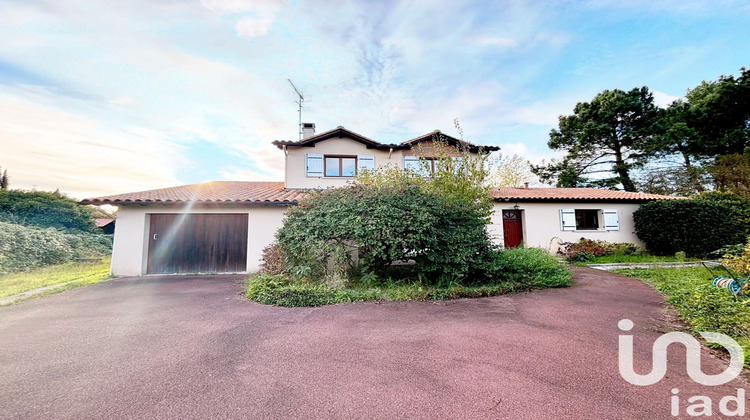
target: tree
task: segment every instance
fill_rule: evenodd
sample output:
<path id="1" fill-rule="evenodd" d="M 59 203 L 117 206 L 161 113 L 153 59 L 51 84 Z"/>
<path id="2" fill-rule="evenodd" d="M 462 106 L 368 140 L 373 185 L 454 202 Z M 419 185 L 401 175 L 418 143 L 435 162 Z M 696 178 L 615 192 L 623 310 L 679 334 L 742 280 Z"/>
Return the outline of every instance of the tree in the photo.
<path id="1" fill-rule="evenodd" d="M 715 163 L 708 169 L 714 179 L 716 188 L 719 190 L 732 192 L 745 198 L 750 198 L 750 157 L 742 154 L 732 154 L 730 155 L 723 155 L 716 158 Z"/>
<path id="2" fill-rule="evenodd" d="M 488 181 L 489 185 L 494 188 L 501 187 L 521 187 L 527 182 L 533 185 L 538 184 L 537 177 L 531 170 L 531 165 L 529 161 L 516 154 L 509 156 L 501 156 L 494 163 L 494 167 L 491 171 Z"/>
<path id="3" fill-rule="evenodd" d="M 0 190 L 7 190 L 9 186 L 9 182 L 8 173 L 7 169 L 4 170 L 4 172 L 0 166 L 0 173 L 1 171 L 0 180 Z"/>
<path id="4" fill-rule="evenodd" d="M 562 160 L 531 167 L 532 171 L 544 181 L 557 180 L 558 187 L 596 186 L 610 188 L 621 188 L 627 191 L 636 191 L 636 186 L 630 173 L 633 169 L 642 166 L 653 153 L 654 133 L 662 111 L 654 105 L 652 93 L 644 86 L 627 92 L 620 90 L 606 90 L 597 95 L 590 103 L 582 102 L 577 104 L 572 115 L 559 117 L 559 128 L 551 130 L 548 145 L 552 150 L 562 150 L 568 153 Z"/>
<path id="5" fill-rule="evenodd" d="M 704 81 L 693 89 L 689 90 L 686 96 L 690 104 L 693 108 L 691 126 L 696 135 L 699 148 L 698 152 L 706 156 L 737 154 L 742 154 L 750 143 L 750 70 L 742 67 L 738 77 L 721 75 L 717 81 L 711 82 Z"/>

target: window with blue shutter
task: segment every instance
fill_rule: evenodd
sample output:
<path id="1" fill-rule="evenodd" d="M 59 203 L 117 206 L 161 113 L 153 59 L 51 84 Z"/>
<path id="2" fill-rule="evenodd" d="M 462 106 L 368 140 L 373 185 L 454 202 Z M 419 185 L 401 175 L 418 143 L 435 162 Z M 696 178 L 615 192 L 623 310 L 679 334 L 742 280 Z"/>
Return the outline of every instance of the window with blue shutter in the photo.
<path id="1" fill-rule="evenodd" d="M 324 165 L 323 160 L 323 154 L 306 154 L 306 176 L 311 177 L 322 177 Z"/>
<path id="2" fill-rule="evenodd" d="M 620 230 L 619 221 L 619 215 L 617 209 L 604 209 L 603 212 L 604 222 L 604 226 L 606 230 L 611 231 L 616 231 Z"/>

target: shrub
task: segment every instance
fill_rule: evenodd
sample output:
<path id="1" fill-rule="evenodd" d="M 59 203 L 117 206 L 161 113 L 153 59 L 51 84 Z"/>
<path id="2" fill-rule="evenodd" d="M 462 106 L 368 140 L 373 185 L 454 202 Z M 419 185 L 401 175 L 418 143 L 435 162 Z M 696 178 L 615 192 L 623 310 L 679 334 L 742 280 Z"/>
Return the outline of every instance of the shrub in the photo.
<path id="1" fill-rule="evenodd" d="M 348 276 L 343 272 L 355 266 L 351 251 L 357 250 L 361 271 L 382 274 L 389 270 L 392 262 L 402 260 L 412 260 L 416 262 L 413 270 L 418 278 L 427 283 L 448 279 L 463 281 L 476 263 L 487 255 L 491 246 L 490 239 L 485 227 L 491 206 L 490 196 L 476 195 L 478 190 L 440 194 L 440 186 L 426 187 L 431 181 L 405 173 L 401 175 L 387 172 L 380 178 L 371 175 L 371 183 L 361 183 L 346 187 L 321 191 L 311 194 L 290 210 L 283 226 L 276 235 L 288 268 L 292 273 L 294 267 L 304 267 L 310 278 L 318 280 L 331 277 L 337 269 L 339 276 Z"/>
<path id="2" fill-rule="evenodd" d="M 743 235 L 742 228 L 732 217 L 723 205 L 704 200 L 663 200 L 650 202 L 641 206 L 633 215 L 635 224 L 636 234 L 643 241 L 650 252 L 657 255 L 673 255 L 679 251 L 684 251 L 689 257 L 702 257 L 723 246 L 737 243 L 742 241 Z"/>
<path id="3" fill-rule="evenodd" d="M 537 248 L 515 248 L 492 252 L 491 267 L 487 270 L 494 283 L 506 283 L 516 285 L 525 290 L 555 287 L 566 287 L 570 285 L 571 277 L 570 271 L 553 256 L 544 250 Z"/>
<path id="4" fill-rule="evenodd" d="M 111 252 L 112 238 L 108 235 L 87 233 L 71 234 L 51 228 L 40 228 L 0 222 L 0 274 L 5 273 L 29 270 L 38 267 L 67 262 L 77 258 L 103 257 Z"/>
<path id="5" fill-rule="evenodd" d="M 583 262 L 591 261 L 595 257 L 610 255 L 631 255 L 635 253 L 638 248 L 635 244 L 629 243 L 611 243 L 601 240 L 594 240 L 582 238 L 577 242 L 566 242 L 561 244 L 558 254 L 562 256 L 568 261 Z"/>
<path id="6" fill-rule="evenodd" d="M 560 262 L 543 250 L 539 249 L 511 249 L 502 251 L 492 251 L 481 272 L 484 278 L 473 278 L 473 284 L 464 285 L 448 280 L 438 284 L 427 284 L 417 281 L 397 281 L 379 278 L 372 273 L 363 274 L 358 281 L 349 283 L 346 288 L 340 287 L 333 287 L 327 284 L 297 279 L 289 275 L 260 274 L 249 277 L 247 287 L 247 298 L 260 303 L 287 307 L 316 306 L 338 303 L 371 300 L 435 300 L 492 296 L 543 288 L 569 286 L 571 277 L 570 273 Z"/>
<path id="7" fill-rule="evenodd" d="M 75 201 L 58 192 L 25 191 L 21 190 L 0 190 L 0 222 L 16 223 L 30 226 L 49 227 L 87 232 L 96 232 L 96 226 L 94 222 L 93 210 L 89 207 L 80 205 Z"/>
<path id="8" fill-rule="evenodd" d="M 734 193 L 722 191 L 711 191 L 702 193 L 696 197 L 696 199 L 710 202 L 722 205 L 730 215 L 742 228 L 743 235 L 750 235 L 750 199 L 744 198 Z"/>
<path id="9" fill-rule="evenodd" d="M 729 267 L 738 273 L 742 275 L 746 276 L 750 274 L 750 242 L 744 248 L 740 255 L 727 254 L 722 257 L 721 263 Z"/>
<path id="10" fill-rule="evenodd" d="M 262 254 L 260 268 L 259 272 L 274 275 L 282 274 L 286 272 L 286 267 L 282 250 L 276 242 L 263 249 Z"/>

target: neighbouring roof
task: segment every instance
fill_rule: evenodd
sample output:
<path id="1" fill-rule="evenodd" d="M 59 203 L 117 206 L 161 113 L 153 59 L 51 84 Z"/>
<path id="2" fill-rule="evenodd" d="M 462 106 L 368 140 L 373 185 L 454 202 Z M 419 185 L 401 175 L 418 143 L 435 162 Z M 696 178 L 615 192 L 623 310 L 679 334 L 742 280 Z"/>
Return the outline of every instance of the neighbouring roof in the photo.
<path id="1" fill-rule="evenodd" d="M 109 218 L 95 218 L 95 223 L 98 228 L 101 228 L 106 226 L 112 223 L 116 220 Z"/>
<path id="2" fill-rule="evenodd" d="M 245 204 L 295 204 L 305 194 L 304 190 L 291 190 L 284 188 L 284 182 L 253 182 L 231 181 L 212 181 L 206 183 L 186 185 L 160 189 L 129 193 L 84 199 L 80 203 L 97 205 L 106 204 L 118 205 L 129 204 L 138 204 L 205 203 L 230 204 L 234 203 Z"/>
<path id="3" fill-rule="evenodd" d="M 383 144 L 347 129 L 342 126 L 298 141 L 276 140 L 271 143 L 281 149 L 286 146 L 299 147 L 314 147 L 316 143 L 332 138 L 341 137 L 346 137 L 366 145 L 367 149 L 394 150 L 403 150 L 410 149 L 417 144 L 425 141 L 440 140 L 457 147 L 464 146 L 471 152 L 476 153 L 480 151 L 495 151 L 501 149 L 497 146 L 484 146 L 474 145 L 443 133 L 438 130 L 398 144 Z"/>
<path id="4" fill-rule="evenodd" d="M 564 201 L 571 202 L 583 202 L 587 201 L 608 202 L 643 202 L 655 200 L 674 199 L 679 199 L 679 197 L 651 194 L 589 188 L 496 188 L 491 191 L 492 196 L 498 201 L 535 201 L 558 202 Z"/>

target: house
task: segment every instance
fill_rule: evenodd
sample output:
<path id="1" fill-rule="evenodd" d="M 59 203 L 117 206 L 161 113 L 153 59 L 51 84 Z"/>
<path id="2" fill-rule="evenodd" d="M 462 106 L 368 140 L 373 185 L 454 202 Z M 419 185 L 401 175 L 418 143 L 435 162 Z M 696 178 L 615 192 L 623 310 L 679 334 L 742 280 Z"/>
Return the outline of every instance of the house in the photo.
<path id="1" fill-rule="evenodd" d="M 287 208 L 297 204 L 308 189 L 343 186 L 360 171 L 390 165 L 400 168 L 422 168 L 420 159 L 433 160 L 442 153 L 460 150 L 471 153 L 499 150 L 495 146 L 476 146 L 437 131 L 400 143 L 383 144 L 341 127 L 317 135 L 313 124 L 304 124 L 303 137 L 300 141 L 273 141 L 285 158 L 285 182 L 245 182 L 219 181 L 86 199 L 81 203 L 97 205 L 107 204 L 120 206 L 115 230 L 111 273 L 116 276 L 131 275 L 209 272 L 245 272 L 258 270 L 263 249 L 274 241 L 275 232 L 282 226 Z M 614 242 L 639 242 L 632 231 L 632 214 L 642 202 L 670 197 L 591 189 L 519 188 L 502 188 L 493 191 L 496 210 L 489 229 L 496 242 L 511 247 L 523 244 L 554 250 L 560 241 L 571 241 L 586 237 Z"/>
<path id="2" fill-rule="evenodd" d="M 103 218 L 96 218 L 94 219 L 96 226 L 100 229 L 102 233 L 107 234 L 114 234 L 115 224 L 115 219 L 102 217 Z"/>
<path id="3" fill-rule="evenodd" d="M 668 196 L 588 188 L 526 188 L 498 188 L 491 191 L 495 203 L 489 231 L 497 243 L 509 247 L 515 247 L 522 244 L 529 247 L 539 247 L 555 253 L 562 242 L 576 242 L 582 238 L 612 242 L 624 242 L 633 243 L 642 248 L 644 244 L 637 237 L 634 232 L 633 213 L 644 203 L 656 200 L 677 198 Z"/>

